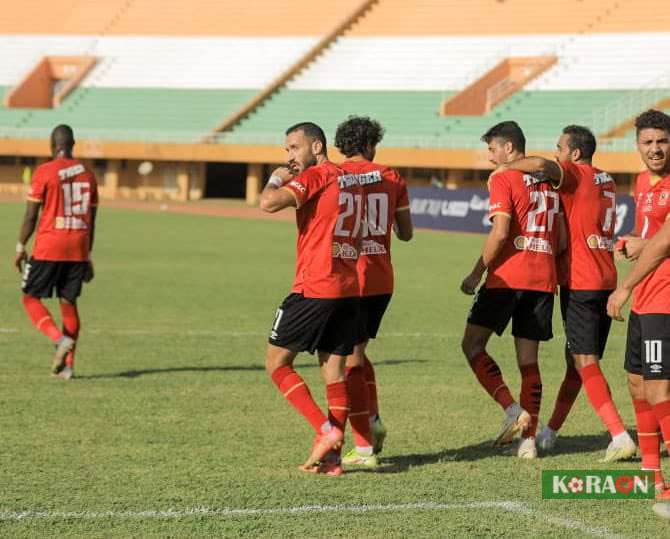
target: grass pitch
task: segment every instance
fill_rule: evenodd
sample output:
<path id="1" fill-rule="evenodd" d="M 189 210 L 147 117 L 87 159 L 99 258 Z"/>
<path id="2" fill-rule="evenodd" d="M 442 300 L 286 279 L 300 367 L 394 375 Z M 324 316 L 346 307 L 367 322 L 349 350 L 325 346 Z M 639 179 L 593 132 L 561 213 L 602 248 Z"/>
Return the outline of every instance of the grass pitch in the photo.
<path id="1" fill-rule="evenodd" d="M 368 349 L 377 369 L 382 415 L 390 432 L 379 472 L 356 471 L 339 478 L 306 476 L 296 470 L 311 446 L 311 431 L 274 388 L 263 370 L 264 347 L 275 309 L 289 290 L 293 270 L 295 230 L 293 224 L 101 209 L 94 260 L 98 274 L 79 302 L 83 321 L 76 370 L 78 379 L 66 383 L 48 378 L 51 350 L 48 341 L 30 325 L 19 303 L 19 279 L 9 266 L 23 206 L 3 203 L 0 213 L 0 239 L 6 254 L 0 273 L 0 406 L 0 535 L 8 537 L 62 536 L 131 537 L 256 536 L 263 537 L 569 537 L 592 536 L 667 537 L 669 525 L 652 514 L 650 501 L 542 501 L 540 479 L 542 469 L 598 468 L 608 439 L 583 394 L 563 430 L 556 451 L 528 463 L 489 447 L 501 420 L 501 411 L 478 385 L 460 352 L 460 338 L 471 299 L 457 290 L 482 245 L 483 237 L 420 231 L 410 244 L 394 243 L 397 290 L 378 339 Z M 615 323 L 603 367 L 628 427 L 633 428 L 634 418 L 622 370 L 625 326 Z M 545 396 L 542 417 L 546 422 L 563 374 L 562 331 L 558 318 L 554 324 L 557 338 L 540 349 Z M 510 336 L 493 340 L 491 350 L 515 394 L 520 386 Z M 323 404 L 323 391 L 314 357 L 301 355 L 296 365 Z M 638 462 L 613 467 L 638 467 Z"/>

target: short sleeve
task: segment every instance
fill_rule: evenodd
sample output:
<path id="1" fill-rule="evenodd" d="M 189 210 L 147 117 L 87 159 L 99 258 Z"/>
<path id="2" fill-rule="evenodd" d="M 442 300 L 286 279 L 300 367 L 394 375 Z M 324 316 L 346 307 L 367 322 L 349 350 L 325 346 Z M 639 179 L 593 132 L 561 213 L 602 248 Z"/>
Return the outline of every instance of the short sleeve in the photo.
<path id="1" fill-rule="evenodd" d="M 559 167 L 561 168 L 562 176 L 560 183 L 555 189 L 561 191 L 568 193 L 573 193 L 576 189 L 579 182 L 578 178 L 579 174 L 579 169 L 574 163 L 567 161 L 558 162 Z"/>
<path id="2" fill-rule="evenodd" d="M 27 200 L 32 202 L 43 203 L 45 198 L 46 188 L 47 183 L 45 175 L 42 168 L 38 168 L 35 172 L 32 178 L 31 183 L 30 189 L 27 196 Z"/>
<path id="3" fill-rule="evenodd" d="M 401 210 L 406 210 L 410 208 L 410 204 L 408 192 L 407 185 L 405 181 L 402 177 L 398 177 L 398 184 L 397 182 L 398 190 L 398 196 L 396 208 L 396 211 Z"/>
<path id="4" fill-rule="evenodd" d="M 326 177 L 318 170 L 314 168 L 309 168 L 284 185 L 283 187 L 291 191 L 295 197 L 299 207 L 303 206 L 308 201 L 322 190 L 326 183 Z"/>
<path id="5" fill-rule="evenodd" d="M 508 177 L 503 173 L 498 173 L 492 175 L 489 179 L 489 193 L 490 197 L 489 208 L 489 219 L 492 220 L 494 216 L 501 214 L 511 216 L 513 213 L 513 208 L 511 186 Z"/>

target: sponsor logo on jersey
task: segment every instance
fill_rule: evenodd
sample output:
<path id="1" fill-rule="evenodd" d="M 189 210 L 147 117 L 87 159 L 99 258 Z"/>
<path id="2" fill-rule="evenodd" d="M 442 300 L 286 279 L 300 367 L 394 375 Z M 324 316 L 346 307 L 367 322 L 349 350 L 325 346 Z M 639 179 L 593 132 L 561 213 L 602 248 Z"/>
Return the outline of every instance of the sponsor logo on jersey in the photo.
<path id="1" fill-rule="evenodd" d="M 85 168 L 82 164 L 78 164 L 67 168 L 61 169 L 58 171 L 59 179 L 62 181 L 76 176 L 81 174 L 85 172 Z"/>
<path id="2" fill-rule="evenodd" d="M 524 174 L 523 176 L 523 180 L 526 187 L 529 187 L 536 184 L 547 183 L 549 179 L 538 174 L 534 175 Z"/>
<path id="3" fill-rule="evenodd" d="M 352 259 L 354 260 L 358 258 L 358 252 L 355 247 L 349 244 L 345 243 L 333 242 L 332 247 L 332 258 Z"/>
<path id="4" fill-rule="evenodd" d="M 517 250 L 524 251 L 529 251 L 548 254 L 553 254 L 552 246 L 548 240 L 536 237 L 518 236 L 514 239 L 514 245 Z"/>
<path id="5" fill-rule="evenodd" d="M 387 251 L 383 244 L 381 244 L 373 240 L 363 240 L 361 245 L 360 256 L 378 255 L 382 255 L 387 254 Z"/>
<path id="6" fill-rule="evenodd" d="M 304 193 L 306 192 L 306 187 L 302 184 L 295 180 L 293 180 L 288 184 L 298 190 L 299 192 Z"/>
<path id="7" fill-rule="evenodd" d="M 590 249 L 594 249 L 612 251 L 614 250 L 614 243 L 613 239 L 593 234 L 587 237 L 587 244 Z"/>
<path id="8" fill-rule="evenodd" d="M 613 182 L 613 179 L 608 173 L 604 172 L 600 172 L 594 175 L 594 183 L 595 185 L 599 185 Z"/>

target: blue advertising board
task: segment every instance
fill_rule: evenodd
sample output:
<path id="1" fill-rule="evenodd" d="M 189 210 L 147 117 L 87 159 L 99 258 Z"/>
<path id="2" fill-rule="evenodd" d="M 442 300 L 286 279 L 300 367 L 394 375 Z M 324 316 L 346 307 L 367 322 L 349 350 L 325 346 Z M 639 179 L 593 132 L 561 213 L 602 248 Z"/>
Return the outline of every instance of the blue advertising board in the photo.
<path id="1" fill-rule="evenodd" d="M 411 187 L 409 191 L 411 203 L 411 212 L 414 225 L 418 228 L 423 228 L 466 232 L 487 233 L 490 228 L 490 223 L 487 216 L 489 203 L 488 191 L 481 189 L 459 189 L 453 190 L 431 187 Z M 619 236 L 630 232 L 634 225 L 634 205 L 632 197 L 628 195 L 617 195 L 617 217 L 615 229 L 615 236 Z"/>

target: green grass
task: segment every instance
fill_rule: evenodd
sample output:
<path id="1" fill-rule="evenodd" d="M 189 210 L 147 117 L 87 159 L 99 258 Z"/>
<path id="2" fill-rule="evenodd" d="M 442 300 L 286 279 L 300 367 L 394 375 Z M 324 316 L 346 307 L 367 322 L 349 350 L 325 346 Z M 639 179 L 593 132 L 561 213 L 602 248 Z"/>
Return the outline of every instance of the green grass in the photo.
<path id="1" fill-rule="evenodd" d="M 194 537 L 198 536 L 317 537 L 581 537 L 585 533 L 559 524 L 556 519 L 568 519 L 636 538 L 667 536 L 668 524 L 652 514 L 649 502 L 542 501 L 539 494 L 541 469 L 597 468 L 608 439 L 583 394 L 566 424 L 556 452 L 532 462 L 522 462 L 489 448 L 502 412 L 477 385 L 460 352 L 459 342 L 470 301 L 457 288 L 483 243 L 480 236 L 419 232 L 412 243 L 394 245 L 398 288 L 378 339 L 369 349 L 377 367 L 382 413 L 390 432 L 379 473 L 357 472 L 338 478 L 306 476 L 296 471 L 311 446 L 310 430 L 273 387 L 262 367 L 266 336 L 276 307 L 288 292 L 293 271 L 294 225 L 283 222 L 263 222 L 102 209 L 95 253 L 97 276 L 79 302 L 84 324 L 78 352 L 77 379 L 67 383 L 48 378 L 51 347 L 29 323 L 19 304 L 18 279 L 9 264 L 23 208 L 14 203 L 0 206 L 0 243 L 7 253 L 0 271 L 0 384 L 0 512 L 44 511 L 45 517 L 0 521 L 0 537 Z M 523 502 L 521 513 L 500 508 L 402 509 L 362 512 L 206 514 L 159 518 L 123 516 L 118 513 L 201 508 L 275 509 L 312 505 L 364 505 L 424 502 L 463 504 L 489 501 Z M 622 368 L 624 325 L 615 324 L 604 368 L 628 426 L 635 425 Z M 562 341 L 559 337 L 540 350 L 545 394 L 542 417 L 546 420 L 563 374 Z M 507 335 L 490 345 L 511 387 L 518 391 L 519 379 L 513 360 L 511 339 Z M 323 393 L 313 357 L 301 355 L 297 366 L 322 403 Z M 54 512 L 114 512 L 106 518 L 79 518 Z"/>

